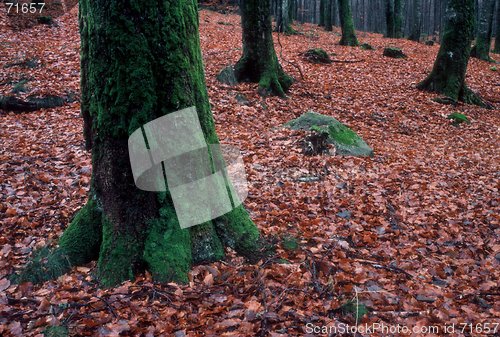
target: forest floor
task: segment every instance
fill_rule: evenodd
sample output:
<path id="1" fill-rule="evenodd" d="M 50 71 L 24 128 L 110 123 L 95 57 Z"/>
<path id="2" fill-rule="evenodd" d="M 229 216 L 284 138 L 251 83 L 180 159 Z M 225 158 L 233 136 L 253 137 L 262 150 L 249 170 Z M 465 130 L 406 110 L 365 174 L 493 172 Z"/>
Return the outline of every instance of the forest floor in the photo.
<path id="1" fill-rule="evenodd" d="M 0 335 L 30 336 L 39 334 L 50 326 L 68 328 L 71 335 L 121 335 L 174 336 L 292 336 L 307 333 L 306 323 L 336 327 L 347 324 L 380 322 L 419 330 L 431 325 L 440 329 L 433 335 L 443 335 L 445 325 L 478 324 L 500 322 L 500 244 L 498 179 L 499 175 L 499 112 L 468 105 L 441 105 L 431 100 L 437 96 L 414 88 L 431 70 L 439 45 L 429 46 L 405 40 L 386 39 L 377 34 L 358 33 L 360 41 L 373 45 L 374 50 L 338 46 L 339 32 L 328 33 L 311 24 L 295 25 L 302 35 L 274 36 L 278 55 L 285 70 L 297 79 L 286 99 L 259 96 L 254 83 L 229 87 L 214 80 L 220 69 L 236 62 L 241 53 L 241 32 L 238 16 L 200 11 L 201 40 L 211 103 L 221 141 L 239 147 L 243 153 L 251 191 L 245 204 L 262 233 L 277 244 L 276 255 L 253 266 L 229 252 L 226 261 L 192 268 L 189 285 L 155 284 L 147 274 L 113 289 L 100 289 L 92 276 L 96 264 L 76 268 L 70 273 L 42 285 L 10 284 L 6 276 L 22 266 L 34 248 L 54 244 L 77 210 L 85 203 L 91 172 L 90 154 L 85 151 L 78 102 L 30 113 L 0 113 Z M 76 8 L 57 19 L 57 27 L 41 25 L 15 33 L 7 27 L 5 18 L 0 18 L 0 95 L 8 93 L 25 77 L 27 94 L 65 95 L 79 92 L 79 37 Z M 333 116 L 359 133 L 374 150 L 375 157 L 303 156 L 299 143 L 304 133 L 284 129 L 279 126 L 309 110 Z M 500 109 L 500 79 L 490 63 L 471 59 L 467 79 L 469 86 Z M 355 60 L 360 62 L 319 65 L 306 62 L 299 53 L 318 47 L 335 54 L 335 60 Z M 400 46 L 409 58 L 396 60 L 381 56 L 385 46 Z M 446 115 L 456 111 L 469 116 L 471 123 L 453 127 Z M 29 59 L 38 59 L 36 68 L 7 65 Z M 236 94 L 245 95 L 247 102 L 238 102 Z"/>

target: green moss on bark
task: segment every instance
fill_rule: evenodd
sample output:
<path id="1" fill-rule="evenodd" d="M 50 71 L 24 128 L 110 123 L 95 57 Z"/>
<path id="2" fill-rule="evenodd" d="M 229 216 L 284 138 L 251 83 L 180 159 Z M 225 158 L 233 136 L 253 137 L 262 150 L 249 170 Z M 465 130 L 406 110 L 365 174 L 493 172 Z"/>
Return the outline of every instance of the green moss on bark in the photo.
<path id="1" fill-rule="evenodd" d="M 181 229 L 177 220 L 174 210 L 170 207 L 166 206 L 160 210 L 161 216 L 157 219 L 151 221 L 149 225 L 149 233 L 145 241 L 144 254 L 144 259 L 147 265 L 147 269 L 151 272 L 154 279 L 163 282 L 175 281 L 184 283 L 188 282 L 187 275 L 191 267 L 192 261 L 190 233 L 188 229 Z"/>
<path id="2" fill-rule="evenodd" d="M 474 26 L 474 0 L 450 0 L 447 12 L 447 21 L 440 48 L 432 72 L 425 80 L 418 84 L 419 89 L 443 94 L 454 101 L 460 100 L 467 103 L 479 105 L 485 107 L 489 106 L 481 98 L 468 89 L 465 83 L 465 77 L 471 49 L 471 41 L 473 36 Z"/>
<path id="3" fill-rule="evenodd" d="M 227 246 L 231 247 L 238 253 L 251 261 L 259 260 L 260 241 L 259 243 L 259 232 L 251 220 L 248 213 L 243 206 L 239 206 L 229 213 L 215 220 L 217 232 Z"/>
<path id="4" fill-rule="evenodd" d="M 353 18 L 350 5 L 348 0 L 339 0 L 339 13 L 342 32 L 342 36 L 339 44 L 347 46 L 356 46 L 359 44 L 355 33 Z"/>
<path id="5" fill-rule="evenodd" d="M 59 241 L 59 248 L 68 258 L 72 265 L 82 265 L 96 259 L 98 255 L 102 237 L 101 228 L 101 221 L 102 213 L 98 208 L 95 200 L 91 197 L 83 208 L 79 211 L 63 234 Z"/>
<path id="6" fill-rule="evenodd" d="M 275 52 L 272 34 L 272 26 L 269 0 L 261 1 L 253 0 L 245 1 L 241 4 L 242 22 L 243 34 L 242 32 L 243 48 L 243 54 L 239 61 L 235 64 L 235 75 L 239 82 L 250 82 L 259 83 L 259 94 L 266 95 L 272 94 L 284 97 L 294 80 L 284 72 L 279 62 Z"/>
<path id="7" fill-rule="evenodd" d="M 160 1 L 152 3 L 135 0 L 125 1 L 118 0 L 100 1 L 80 0 L 80 24 L 82 40 L 82 87 L 84 100 L 82 110 L 85 119 L 86 135 L 92 145 L 92 172 L 91 197 L 86 205 L 77 215 L 60 240 L 60 248 L 46 253 L 55 264 L 51 267 L 38 263 L 33 269 L 49 272 L 47 277 L 56 277 L 68 270 L 71 264 L 82 264 L 97 258 L 97 274 L 103 286 L 112 286 L 129 279 L 145 269 L 149 269 L 156 280 L 186 282 L 188 272 L 192 264 L 220 259 L 224 257 L 223 240 L 247 257 L 252 256 L 258 246 L 259 232 L 246 211 L 239 208 L 223 217 L 226 226 L 215 228 L 212 222 L 187 229 L 181 229 L 168 191 L 157 194 L 138 190 L 134 183 L 128 155 L 128 136 L 145 123 L 167 114 L 187 107 L 196 106 L 206 144 L 219 144 L 210 108 L 204 76 L 198 31 L 197 1 Z M 281 71 L 275 53 L 267 67 L 263 68 L 263 84 L 274 90 L 289 88 L 289 78 Z M 220 233 L 224 233 L 224 240 L 219 239 Z"/>
<path id="8" fill-rule="evenodd" d="M 110 220 L 103 216 L 102 225 L 102 243 L 100 249 L 100 253 L 98 261 L 98 277 L 102 285 L 106 287 L 116 285 L 126 280 L 133 279 L 135 273 L 140 270 L 141 262 L 141 257 L 143 250 L 143 246 L 141 238 L 144 233 L 137 233 L 139 236 L 134 236 L 119 229 Z"/>

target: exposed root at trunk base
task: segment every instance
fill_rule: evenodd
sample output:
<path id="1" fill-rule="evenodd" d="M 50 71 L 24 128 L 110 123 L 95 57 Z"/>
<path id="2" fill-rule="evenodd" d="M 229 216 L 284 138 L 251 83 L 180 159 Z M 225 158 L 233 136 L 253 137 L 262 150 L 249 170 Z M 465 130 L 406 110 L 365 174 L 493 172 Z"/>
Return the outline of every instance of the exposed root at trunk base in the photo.
<path id="1" fill-rule="evenodd" d="M 491 109 L 494 107 L 492 105 L 484 100 L 477 94 L 470 89 L 464 84 L 456 83 L 453 85 L 444 86 L 441 82 L 433 80 L 432 76 L 428 78 L 418 84 L 417 87 L 420 90 L 438 93 L 442 94 L 448 98 L 453 102 L 461 101 L 462 102 L 479 106 L 487 109 Z M 453 83 L 453 81 L 449 80 L 448 83 Z"/>
<path id="2" fill-rule="evenodd" d="M 261 244 L 258 230 L 243 207 L 239 206 L 229 213 L 213 221 L 186 229 L 181 229 L 172 206 L 166 205 L 159 210 L 159 217 L 147 222 L 147 232 L 131 234 L 116 228 L 102 213 L 94 200 L 90 200 L 78 213 L 59 241 L 59 246 L 54 249 L 45 248 L 34 254 L 32 259 L 21 273 L 13 278 L 14 281 L 40 283 L 57 277 L 67 272 L 74 266 L 83 265 L 97 259 L 97 275 L 100 282 L 105 287 L 114 286 L 126 280 L 133 279 L 136 274 L 148 269 L 156 281 L 188 283 L 188 274 L 193 264 L 213 262 L 224 258 L 224 246 L 230 247 L 253 263 L 260 259 Z"/>
<path id="3" fill-rule="evenodd" d="M 261 96 L 276 95 L 282 97 L 286 97 L 286 94 L 293 82 L 293 78 L 286 74 L 276 58 L 272 61 L 265 63 L 267 65 L 260 70 L 259 64 L 265 64 L 260 62 L 254 62 L 243 57 L 235 66 L 235 73 L 236 77 L 239 82 L 248 82 L 259 83 L 259 87 L 258 91 Z"/>

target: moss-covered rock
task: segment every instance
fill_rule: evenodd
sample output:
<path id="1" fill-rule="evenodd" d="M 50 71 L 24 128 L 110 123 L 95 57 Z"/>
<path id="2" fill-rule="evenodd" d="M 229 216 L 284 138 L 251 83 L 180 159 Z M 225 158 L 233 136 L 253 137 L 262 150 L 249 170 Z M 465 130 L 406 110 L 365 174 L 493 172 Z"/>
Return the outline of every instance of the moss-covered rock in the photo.
<path id="1" fill-rule="evenodd" d="M 310 49 L 306 51 L 303 55 L 306 60 L 312 63 L 323 64 L 328 64 L 332 63 L 332 61 L 328 53 L 324 50 L 320 48 L 313 48 L 315 49 Z"/>
<path id="2" fill-rule="evenodd" d="M 456 126 L 463 123 L 469 124 L 471 123 L 467 116 L 463 114 L 454 112 L 456 113 L 449 114 L 447 118 L 452 121 L 452 124 Z"/>
<path id="3" fill-rule="evenodd" d="M 328 142 L 334 145 L 336 149 L 336 154 L 344 156 L 356 156 L 360 157 L 373 156 L 373 150 L 367 145 L 365 141 L 352 130 L 340 122 L 336 119 L 332 117 L 319 114 L 312 111 L 309 111 L 297 118 L 283 125 L 293 130 L 308 130 L 328 132 Z"/>
<path id="4" fill-rule="evenodd" d="M 387 57 L 394 58 L 407 58 L 407 57 L 400 48 L 392 47 L 385 47 L 384 50 L 383 55 Z"/>

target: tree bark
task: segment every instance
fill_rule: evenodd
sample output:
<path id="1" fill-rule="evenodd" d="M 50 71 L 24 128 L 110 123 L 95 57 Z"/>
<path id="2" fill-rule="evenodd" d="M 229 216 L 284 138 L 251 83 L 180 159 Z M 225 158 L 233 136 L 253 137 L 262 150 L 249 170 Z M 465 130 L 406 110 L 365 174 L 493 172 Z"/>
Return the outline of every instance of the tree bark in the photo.
<path id="1" fill-rule="evenodd" d="M 394 7 L 394 0 L 385 0 L 386 10 L 386 26 L 387 24 L 386 33 L 386 37 L 390 38 L 394 38 L 395 36 L 395 19 L 394 14 L 395 16 Z"/>
<path id="2" fill-rule="evenodd" d="M 294 34 L 295 32 L 291 25 L 292 19 L 292 13 L 291 0 L 278 0 L 277 12 L 276 21 L 276 31 L 281 33 L 288 34 Z"/>
<path id="3" fill-rule="evenodd" d="M 332 12 L 333 2 L 336 0 L 326 0 L 325 2 L 324 15 L 324 22 L 325 30 L 328 31 L 333 31 L 333 19 Z"/>
<path id="4" fill-rule="evenodd" d="M 496 26 L 495 43 L 494 52 L 496 53 L 500 53 L 500 0 L 497 0 L 496 3 Z"/>
<path id="5" fill-rule="evenodd" d="M 450 98 L 454 101 L 461 101 L 482 106 L 488 106 L 485 102 L 468 88 L 465 83 L 466 72 L 471 50 L 471 41 L 473 37 L 474 27 L 474 0 L 449 0 L 447 12 L 447 21 L 443 38 L 433 69 L 429 76 L 417 86 L 420 89 L 440 93 Z"/>
<path id="6" fill-rule="evenodd" d="M 350 7 L 349 0 L 339 0 L 339 12 L 342 35 L 341 39 L 339 43 L 341 45 L 352 46 L 356 46 L 359 44 L 356 36 L 354 27 L 353 18 Z"/>
<path id="7" fill-rule="evenodd" d="M 218 140 L 209 104 L 204 75 L 198 32 L 197 2 L 193 0 L 184 1 L 134 2 L 119 0 L 80 0 L 80 28 L 82 44 L 82 86 L 87 135 L 91 138 L 93 167 L 91 190 L 87 204 L 78 212 L 62 236 L 52 256 L 61 256 L 72 265 L 81 265 L 97 258 L 97 275 L 103 286 L 113 286 L 145 270 L 149 270 L 156 281 L 188 282 L 187 274 L 192 264 L 220 260 L 224 255 L 224 245 L 229 246 L 246 257 L 255 257 L 258 248 L 259 232 L 242 206 L 215 220 L 187 229 L 181 229 L 169 191 L 158 193 L 142 191 L 135 186 L 128 151 L 128 138 L 130 134 L 150 121 L 183 108 L 195 106 L 207 144 L 217 144 Z"/>
<path id="8" fill-rule="evenodd" d="M 489 55 L 489 53 L 491 46 L 491 41 L 493 26 L 493 21 L 495 4 L 495 0 L 483 0 L 481 9 L 480 14 L 481 12 L 478 26 L 477 33 L 476 43 L 472 50 L 471 56 L 487 61 L 492 61 Z"/>
<path id="9" fill-rule="evenodd" d="M 421 4 L 421 0 L 414 0 L 413 5 L 414 3 L 413 12 L 413 23 L 411 28 L 409 37 L 408 38 L 409 40 L 419 42 L 420 40 L 421 33 L 422 27 L 422 19 Z"/>
<path id="10" fill-rule="evenodd" d="M 272 32 L 272 26 L 269 0 L 260 1 L 256 0 L 242 0 L 240 5 L 241 9 L 242 25 L 243 54 L 241 58 L 235 66 L 235 75 L 239 82 L 246 81 L 259 83 L 259 94 L 264 95 L 274 94 L 284 97 L 292 83 L 293 79 L 284 72 L 278 60 L 274 47 Z"/>

